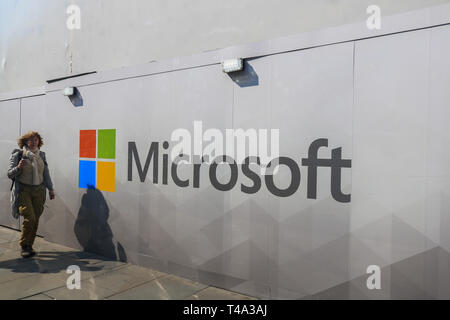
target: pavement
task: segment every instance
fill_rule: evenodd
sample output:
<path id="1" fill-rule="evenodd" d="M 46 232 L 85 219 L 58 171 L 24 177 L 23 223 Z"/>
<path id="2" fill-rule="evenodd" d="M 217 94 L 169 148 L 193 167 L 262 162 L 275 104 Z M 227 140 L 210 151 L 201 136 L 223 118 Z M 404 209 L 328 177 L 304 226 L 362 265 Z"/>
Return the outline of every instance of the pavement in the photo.
<path id="1" fill-rule="evenodd" d="M 37 237 L 33 246 L 37 253 L 34 257 L 25 259 L 21 257 L 18 242 L 21 232 L 0 226 L 0 300 L 18 299 L 33 300 L 90 300 L 94 299 L 123 300 L 252 300 L 256 298 L 195 282 L 191 280 L 124 262 L 107 260 L 107 258 L 46 241 L 42 238 Z M 75 288 L 69 289 L 67 282 L 72 285 L 75 273 L 66 273 L 68 266 L 78 266 L 80 270 L 80 289 Z"/>

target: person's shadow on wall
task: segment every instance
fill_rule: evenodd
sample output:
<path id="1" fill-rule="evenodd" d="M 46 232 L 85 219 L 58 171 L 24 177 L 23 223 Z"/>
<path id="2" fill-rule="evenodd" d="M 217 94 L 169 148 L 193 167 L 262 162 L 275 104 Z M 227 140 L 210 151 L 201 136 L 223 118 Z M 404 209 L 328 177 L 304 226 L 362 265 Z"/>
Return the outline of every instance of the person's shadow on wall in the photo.
<path id="1" fill-rule="evenodd" d="M 124 262 L 128 261 L 125 252 L 125 251 L 121 244 L 117 242 L 117 248 L 118 254 L 116 254 L 115 246 L 112 240 L 113 238 L 113 233 L 107 221 L 109 217 L 109 208 L 103 195 L 99 190 L 92 186 L 88 186 L 86 193 L 82 196 L 81 205 L 74 227 L 75 234 L 84 251 L 100 255 L 113 260 L 118 260 Z"/>

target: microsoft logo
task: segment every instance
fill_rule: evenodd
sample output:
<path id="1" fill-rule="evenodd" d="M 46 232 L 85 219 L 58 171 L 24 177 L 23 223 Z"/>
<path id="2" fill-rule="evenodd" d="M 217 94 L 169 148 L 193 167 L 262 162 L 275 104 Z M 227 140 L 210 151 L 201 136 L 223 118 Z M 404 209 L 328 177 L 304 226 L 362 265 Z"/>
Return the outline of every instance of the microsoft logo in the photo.
<path id="1" fill-rule="evenodd" d="M 115 151 L 116 129 L 100 129 L 98 130 L 80 130 L 79 143 L 79 188 L 96 188 L 103 191 L 115 192 Z"/>

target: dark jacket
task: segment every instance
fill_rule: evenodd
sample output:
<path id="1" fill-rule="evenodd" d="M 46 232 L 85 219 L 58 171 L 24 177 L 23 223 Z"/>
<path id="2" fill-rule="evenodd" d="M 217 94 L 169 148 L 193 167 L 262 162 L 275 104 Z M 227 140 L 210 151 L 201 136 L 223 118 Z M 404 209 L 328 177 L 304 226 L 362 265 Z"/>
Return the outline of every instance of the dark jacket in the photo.
<path id="1" fill-rule="evenodd" d="M 18 196 L 20 189 L 20 183 L 17 178 L 19 177 L 22 171 L 17 166 L 22 156 L 22 149 L 14 149 L 11 155 L 10 159 L 9 168 L 7 174 L 10 179 L 14 180 L 11 192 L 11 212 L 13 217 L 17 219 L 19 217 L 18 206 Z M 53 184 L 49 174 L 48 165 L 46 159 L 45 152 L 39 150 L 39 154 L 42 159 L 44 163 L 43 182 L 46 189 L 53 190 Z M 44 203 L 46 198 L 46 193 L 45 191 Z"/>

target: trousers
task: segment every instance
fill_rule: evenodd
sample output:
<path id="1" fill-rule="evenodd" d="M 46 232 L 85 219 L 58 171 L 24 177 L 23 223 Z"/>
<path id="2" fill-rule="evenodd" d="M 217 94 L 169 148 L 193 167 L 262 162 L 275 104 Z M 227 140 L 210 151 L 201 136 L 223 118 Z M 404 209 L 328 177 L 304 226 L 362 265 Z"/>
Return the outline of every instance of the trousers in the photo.
<path id="1" fill-rule="evenodd" d="M 45 188 L 43 184 L 34 186 L 21 184 L 20 190 L 18 196 L 18 206 L 19 214 L 25 219 L 23 219 L 21 236 L 19 242 L 20 246 L 28 245 L 32 246 L 34 242 L 39 223 L 39 219 L 44 209 L 45 195 Z"/>

